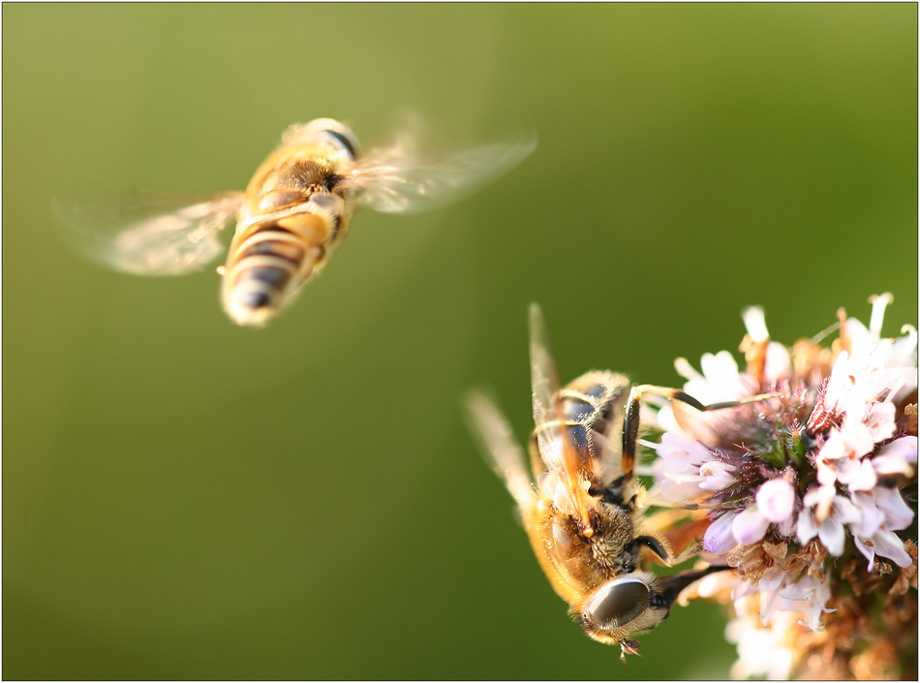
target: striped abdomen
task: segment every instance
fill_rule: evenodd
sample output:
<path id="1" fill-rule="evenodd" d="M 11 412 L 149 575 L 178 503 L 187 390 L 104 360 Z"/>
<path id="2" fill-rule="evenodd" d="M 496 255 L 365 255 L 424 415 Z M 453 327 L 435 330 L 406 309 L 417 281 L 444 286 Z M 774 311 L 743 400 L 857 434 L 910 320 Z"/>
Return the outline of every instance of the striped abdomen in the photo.
<path id="1" fill-rule="evenodd" d="M 592 480 L 596 483 L 608 483 L 618 470 L 620 451 L 619 439 L 622 427 L 623 411 L 630 383 L 624 376 L 609 372 L 593 371 L 581 376 L 556 393 L 554 399 L 559 419 L 551 419 L 536 427 L 531 442 L 532 461 L 539 457 L 537 439 L 539 432 L 548 429 L 559 430 L 560 419 L 564 423 L 564 437 L 576 456 L 578 470 L 583 478 Z"/>
<path id="2" fill-rule="evenodd" d="M 328 252 L 343 235 L 341 215 L 334 215 L 305 212 L 291 215 L 241 231 L 234 238 L 225 268 L 222 292 L 222 301 L 227 314 L 240 325 L 262 325 L 291 300 L 298 289 L 324 265 Z"/>

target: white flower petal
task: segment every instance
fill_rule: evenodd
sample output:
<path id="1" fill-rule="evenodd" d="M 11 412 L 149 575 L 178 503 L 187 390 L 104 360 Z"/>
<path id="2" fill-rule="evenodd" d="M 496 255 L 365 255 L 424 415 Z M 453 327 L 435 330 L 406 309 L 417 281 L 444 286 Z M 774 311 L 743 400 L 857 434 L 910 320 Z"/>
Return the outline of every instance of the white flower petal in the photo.
<path id="1" fill-rule="evenodd" d="M 762 539 L 769 525 L 769 520 L 762 515 L 756 506 L 749 506 L 739 514 L 735 515 L 732 525 L 732 533 L 739 543 L 747 545 L 753 544 Z"/>
<path id="2" fill-rule="evenodd" d="M 702 479 L 699 485 L 699 487 L 708 491 L 722 491 L 732 486 L 737 480 L 731 473 L 735 471 L 734 467 L 719 461 L 709 461 L 700 466 L 699 473 Z"/>
<path id="3" fill-rule="evenodd" d="M 869 429 L 864 424 L 847 420 L 840 429 L 834 429 L 817 456 L 823 460 L 837 460 L 845 458 L 857 458 L 869 453 L 875 448 L 875 442 Z"/>
<path id="4" fill-rule="evenodd" d="M 845 455 L 848 457 L 861 457 L 871 452 L 875 447 L 875 441 L 872 433 L 866 425 L 860 422 L 845 420 L 844 424 L 841 430 L 841 434 L 844 440 Z"/>
<path id="5" fill-rule="evenodd" d="M 739 374 L 737 362 L 730 352 L 723 350 L 716 354 L 704 354 L 701 358 L 701 368 L 703 372 L 703 377 L 695 377 L 684 384 L 684 390 L 693 397 L 704 403 L 710 403 L 736 399 L 750 394 L 750 389 L 746 383 L 745 377 Z"/>
<path id="6" fill-rule="evenodd" d="M 893 302 L 894 298 L 890 293 L 886 292 L 879 295 L 874 295 L 869 298 L 869 301 L 872 305 L 872 309 L 869 326 L 870 333 L 878 340 L 881 332 L 886 306 Z"/>
<path id="7" fill-rule="evenodd" d="M 917 436 L 903 436 L 882 447 L 879 452 L 872 460 L 873 466 L 878 474 L 902 474 L 908 477 L 912 476 L 914 469 L 911 465 L 917 463 Z"/>
<path id="8" fill-rule="evenodd" d="M 668 473 L 666 469 L 666 462 L 657 459 L 652 465 L 653 476 L 656 483 L 650 488 L 649 493 L 652 498 L 678 501 L 691 500 L 699 496 L 702 492 L 698 485 L 701 478 L 697 475 L 688 475 Z"/>
<path id="9" fill-rule="evenodd" d="M 879 338 L 877 334 L 872 334 L 860 320 L 849 316 L 844 324 L 847 337 L 851 339 L 851 346 L 855 349 L 859 349 L 863 347 L 870 347 L 878 342 Z"/>
<path id="10" fill-rule="evenodd" d="M 872 571 L 874 567 L 874 561 L 875 554 L 891 559 L 900 567 L 909 567 L 912 563 L 912 557 L 905 551 L 903 541 L 892 532 L 882 529 L 873 535 L 871 539 L 856 537 L 854 539 L 857 547 L 868 560 L 868 570 Z"/>
<path id="11" fill-rule="evenodd" d="M 874 543 L 867 544 L 863 542 L 859 536 L 855 536 L 854 539 L 855 544 L 858 549 L 868 560 L 868 571 L 872 571 L 874 564 L 875 550 Z"/>
<path id="12" fill-rule="evenodd" d="M 914 518 L 914 513 L 898 490 L 885 487 L 879 487 L 873 492 L 877 507 L 885 514 L 885 523 L 888 529 L 895 530 L 901 530 L 909 527 Z"/>
<path id="13" fill-rule="evenodd" d="M 837 480 L 847 485 L 850 491 L 867 491 L 871 490 L 876 486 L 877 480 L 877 474 L 870 460 L 844 460 L 838 467 Z"/>
<path id="14" fill-rule="evenodd" d="M 680 357 L 675 360 L 674 365 L 675 369 L 679 375 L 683 377 L 687 380 L 693 380 L 704 381 L 704 376 L 694 368 L 686 358 Z"/>
<path id="15" fill-rule="evenodd" d="M 912 559 L 905 549 L 903 541 L 892 531 L 881 529 L 870 539 L 874 542 L 876 553 L 881 556 L 888 558 L 895 562 L 899 567 L 909 567 L 912 563 Z"/>
<path id="16" fill-rule="evenodd" d="M 717 384 L 723 382 L 731 382 L 735 381 L 739 373 L 738 366 L 736 361 L 730 352 L 724 350 L 714 354 L 705 353 L 701 358 L 701 368 L 704 375 L 710 382 Z"/>
<path id="17" fill-rule="evenodd" d="M 854 523 L 859 523 L 861 520 L 861 515 L 859 510 L 849 498 L 837 495 L 834 499 L 832 516 L 840 522 L 845 524 Z"/>
<path id="18" fill-rule="evenodd" d="M 764 312 L 762 308 L 758 306 L 745 307 L 742 311 L 742 318 L 748 335 L 753 342 L 762 342 L 769 339 L 769 334 L 766 326 Z"/>
<path id="19" fill-rule="evenodd" d="M 831 412 L 835 412 L 838 404 L 846 394 L 853 384 L 852 378 L 849 372 L 850 359 L 848 352 L 844 350 L 839 353 L 832 368 L 831 373 L 826 386 L 824 396 L 824 402 L 827 408 Z"/>
<path id="20" fill-rule="evenodd" d="M 894 404 L 885 400 L 884 402 L 875 403 L 869 410 L 866 420 L 866 425 L 869 431 L 871 437 L 875 443 L 889 439 L 895 434 L 896 428 L 895 414 L 896 410 Z"/>
<path id="21" fill-rule="evenodd" d="M 769 385 L 774 385 L 780 380 L 786 378 L 791 374 L 792 368 L 791 358 L 789 353 L 785 346 L 776 342 L 771 342 L 767 347 L 766 358 L 764 370 L 764 378 Z"/>
<path id="22" fill-rule="evenodd" d="M 729 513 L 722 516 L 709 525 L 704 535 L 702 545 L 704 550 L 719 555 L 725 554 L 734 548 L 737 544 L 732 532 L 733 519 L 738 515 Z"/>
<path id="23" fill-rule="evenodd" d="M 712 455 L 708 449 L 697 441 L 680 433 L 667 432 L 662 435 L 660 446 L 657 451 L 659 457 L 669 461 L 669 470 L 683 472 L 696 475 L 701 464 L 712 459 Z"/>
<path id="24" fill-rule="evenodd" d="M 803 498 L 803 503 L 806 508 L 816 508 L 815 511 L 816 522 L 821 522 L 830 514 L 831 506 L 836 496 L 835 489 L 832 481 L 831 485 L 823 485 L 811 488 Z"/>
<path id="25" fill-rule="evenodd" d="M 850 527 L 855 535 L 865 537 L 871 537 L 881 526 L 885 521 L 885 514 L 876 504 L 875 498 L 873 494 L 857 493 L 853 495 L 853 502 L 858 508 L 862 518 L 860 524 Z"/>
<path id="26" fill-rule="evenodd" d="M 827 549 L 830 554 L 839 557 L 843 553 L 845 541 L 845 533 L 844 528 L 840 521 L 832 516 L 825 520 L 818 528 L 818 535 L 821 542 Z"/>
<path id="27" fill-rule="evenodd" d="M 912 326 L 906 324 L 901 331 L 905 336 L 895 339 L 892 345 L 889 361 L 889 367 L 908 367 L 916 368 L 917 362 L 916 353 L 918 337 L 917 330 Z M 912 385 L 907 389 L 909 391 L 916 387 L 916 374 L 915 372 Z"/>
<path id="28" fill-rule="evenodd" d="M 797 524 L 796 535 L 799 540 L 802 544 L 806 544 L 814 538 L 818 532 L 818 525 L 815 520 L 813 515 L 808 510 L 804 513 L 799 515 Z"/>
<path id="29" fill-rule="evenodd" d="M 780 596 L 786 600 L 795 601 L 800 601 L 809 600 L 815 593 L 817 582 L 814 578 L 806 575 L 800 579 L 785 586 L 780 592 Z"/>
<path id="30" fill-rule="evenodd" d="M 809 606 L 806 613 L 806 625 L 816 632 L 823 630 L 823 626 L 821 622 L 821 618 L 824 613 L 836 611 L 836 610 L 826 610 L 826 604 L 830 597 L 831 592 L 829 582 L 825 581 L 818 584 L 809 602 Z"/>
<path id="31" fill-rule="evenodd" d="M 737 581 L 732 572 L 717 572 L 708 575 L 698 581 L 696 585 L 696 592 L 703 598 L 713 598 L 719 593 L 733 588 Z"/>
<path id="32" fill-rule="evenodd" d="M 790 515 L 788 518 L 778 524 L 778 528 L 779 534 L 789 539 L 795 535 L 796 527 L 796 520 L 794 515 Z"/>
<path id="33" fill-rule="evenodd" d="M 777 478 L 766 482 L 761 486 L 756 495 L 757 508 L 764 517 L 771 522 L 776 523 L 782 522 L 790 517 L 793 511 L 795 500 L 795 492 L 793 486 L 783 478 Z"/>
<path id="34" fill-rule="evenodd" d="M 837 478 L 837 468 L 834 460 L 827 461 L 823 458 L 819 457 L 816 461 L 817 477 L 821 489 L 833 491 Z"/>

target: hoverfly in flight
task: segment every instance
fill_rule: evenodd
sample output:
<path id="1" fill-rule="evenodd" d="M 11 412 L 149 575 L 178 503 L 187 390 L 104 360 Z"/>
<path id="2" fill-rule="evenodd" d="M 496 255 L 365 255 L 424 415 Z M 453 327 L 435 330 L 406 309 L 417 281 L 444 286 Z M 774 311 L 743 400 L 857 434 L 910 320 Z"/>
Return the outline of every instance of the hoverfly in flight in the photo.
<path id="1" fill-rule="evenodd" d="M 424 161 L 414 153 L 410 139 L 399 140 L 393 145 L 363 153 L 353 132 L 337 120 L 322 118 L 291 127 L 283 134 L 281 144 L 256 171 L 245 192 L 227 193 L 198 202 L 137 193 L 126 199 L 101 201 L 82 195 L 56 197 L 54 210 L 82 251 L 92 259 L 115 270 L 141 275 L 179 275 L 199 270 L 223 253 L 219 233 L 234 220 L 237 224 L 224 265 L 217 269 L 223 277 L 221 298 L 224 310 L 237 325 L 262 326 L 293 299 L 296 291 L 323 267 L 331 253 L 345 238 L 354 212 L 363 205 L 384 213 L 402 214 L 427 210 L 456 200 L 504 174 L 531 153 L 537 144 L 532 133 L 517 140 L 474 148 L 437 162 Z"/>

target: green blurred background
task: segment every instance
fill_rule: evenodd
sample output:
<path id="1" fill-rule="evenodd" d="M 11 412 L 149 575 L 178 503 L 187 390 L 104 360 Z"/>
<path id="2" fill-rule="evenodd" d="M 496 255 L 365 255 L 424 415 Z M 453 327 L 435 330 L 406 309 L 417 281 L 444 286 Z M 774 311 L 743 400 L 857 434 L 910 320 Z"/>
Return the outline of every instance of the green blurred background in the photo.
<path id="1" fill-rule="evenodd" d="M 736 347 L 744 332 L 738 312 L 747 304 L 763 304 L 773 338 L 789 342 L 827 327 L 840 306 L 868 322 L 868 295 L 888 290 L 896 296 L 884 332 L 917 319 L 917 5 L 911 4 L 469 5 L 3 5 L 4 334 L 3 571 L 4 678 L 493 679 L 725 678 L 734 656 L 715 605 L 677 608 L 624 669 L 615 650 L 584 638 L 544 578 L 511 512 L 511 501 L 468 437 L 458 404 L 468 386 L 490 386 L 523 439 L 531 425 L 525 323 L 528 301 L 543 304 L 564 379 L 594 367 L 618 369 L 647 382 L 674 384 L 673 358 Z M 288 124 L 327 115 L 351 122 L 367 147 L 407 105 L 422 112 L 447 145 L 534 123 L 541 145 L 518 169 L 474 197 L 436 212 L 405 217 L 359 212 L 346 245 L 292 308 L 262 332 L 234 327 L 219 309 L 214 271 L 177 279 L 134 278 L 97 269 L 64 249 L 50 219 L 50 196 L 75 185 L 122 183 L 189 193 L 241 189 Z"/>

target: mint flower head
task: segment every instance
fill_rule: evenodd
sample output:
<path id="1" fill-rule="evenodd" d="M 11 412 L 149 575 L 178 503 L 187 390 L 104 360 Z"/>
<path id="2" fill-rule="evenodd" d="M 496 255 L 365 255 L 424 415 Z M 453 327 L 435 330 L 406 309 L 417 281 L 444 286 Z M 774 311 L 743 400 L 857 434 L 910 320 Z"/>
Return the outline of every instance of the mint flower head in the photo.
<path id="1" fill-rule="evenodd" d="M 734 401 L 769 393 L 772 397 L 730 409 L 700 412 L 677 401 L 660 406 L 655 421 L 663 433 L 654 450 L 652 499 L 719 504 L 706 512 L 701 557 L 711 564 L 733 568 L 704 578 L 689 597 L 709 597 L 732 605 L 735 614 L 727 629 L 727 638 L 737 644 L 739 657 L 732 672 L 735 677 L 868 679 L 873 678 L 916 678 L 917 616 L 916 484 L 917 480 L 917 330 L 906 325 L 896 339 L 881 337 L 883 316 L 891 295 L 873 296 L 869 327 L 839 311 L 836 340 L 801 340 L 789 347 L 770 340 L 761 308 L 749 308 L 742 313 L 747 332 L 742 343 L 746 366 L 741 370 L 730 352 L 703 355 L 700 372 L 682 358 L 675 365 L 686 381 L 683 391 L 705 404 Z"/>

